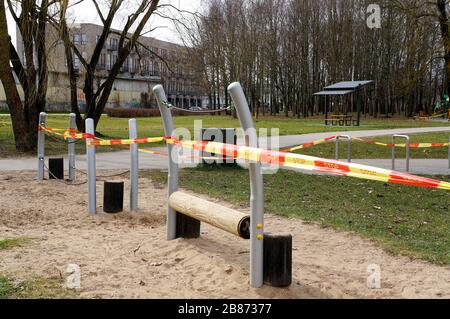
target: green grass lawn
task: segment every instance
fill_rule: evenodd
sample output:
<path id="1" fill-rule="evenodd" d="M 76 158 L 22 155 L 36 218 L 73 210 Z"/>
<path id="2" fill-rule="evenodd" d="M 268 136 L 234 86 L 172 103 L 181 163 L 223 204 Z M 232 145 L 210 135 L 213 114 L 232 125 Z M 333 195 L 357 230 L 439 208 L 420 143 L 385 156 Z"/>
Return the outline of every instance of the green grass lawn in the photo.
<path id="1" fill-rule="evenodd" d="M 301 134 L 323 132 L 343 131 L 352 130 L 367 130 L 418 127 L 445 126 L 445 123 L 408 120 L 386 119 L 363 119 L 361 127 L 347 127 L 323 126 L 323 118 L 307 119 L 297 119 L 280 117 L 267 117 L 261 118 L 255 122 L 256 128 L 278 128 L 281 135 Z M 203 127 L 239 127 L 239 121 L 228 116 L 181 116 L 175 118 L 175 123 L 176 127 L 185 128 L 193 132 L 194 126 L 194 120 L 203 120 Z M 104 135 L 106 139 L 117 138 L 128 138 L 128 119 L 120 118 L 111 118 L 103 116 L 98 127 L 97 131 Z M 0 157 L 15 156 L 19 155 L 15 152 L 10 120 L 9 116 L 0 116 Z M 164 135 L 161 118 L 156 117 L 154 118 L 138 118 L 138 133 L 139 137 L 152 137 Z M 48 127 L 64 129 L 68 127 L 68 115 L 54 114 L 49 114 L 47 124 Z M 48 155 L 62 154 L 66 152 L 66 145 L 63 143 L 52 143 L 48 142 L 46 146 L 46 151 Z M 82 142 L 77 145 L 77 153 L 82 153 L 86 150 Z M 103 148 L 98 151 L 110 151 L 114 148 Z"/>
<path id="2" fill-rule="evenodd" d="M 352 144 L 352 159 L 384 159 L 391 158 L 391 148 L 382 146 L 366 144 L 355 140 Z M 334 141 L 295 151 L 295 153 L 314 156 L 325 158 L 335 158 L 335 143 Z M 411 149 L 411 158 L 424 159 L 439 159 L 448 158 L 448 147 L 435 147 L 431 148 Z M 449 142 L 450 132 L 439 133 L 411 134 L 411 143 L 445 143 Z M 347 142 L 343 139 L 340 143 L 340 159 L 347 159 Z M 365 138 L 363 139 L 381 142 L 388 144 L 392 143 L 392 137 L 388 136 L 381 137 Z M 405 158 L 406 151 L 405 148 L 396 148 L 396 158 Z M 397 139 L 395 143 L 405 143 L 404 139 Z"/>
<path id="3" fill-rule="evenodd" d="M 0 240 L 0 251 L 3 250 L 10 249 L 18 247 L 21 247 L 25 245 L 31 241 L 31 238 L 23 237 L 18 237 L 20 238 L 16 238 L 6 239 Z"/>
<path id="4" fill-rule="evenodd" d="M 76 292 L 63 288 L 63 280 L 44 278 L 39 277 L 17 283 L 16 283 L 9 277 L 0 275 L 0 300 L 3 299 L 68 299 L 77 298 Z"/>
<path id="5" fill-rule="evenodd" d="M 0 274 L 0 299 L 31 299 L 52 298 L 56 299 L 63 298 L 76 298 L 76 292 L 63 288 L 63 279 L 54 279 L 50 278 L 36 277 L 26 280 L 18 281 L 12 279 L 8 276 Z M 33 239 L 26 237 L 18 237 L 16 238 L 0 239 L 0 251 L 13 249 L 24 246 Z"/>
<path id="6" fill-rule="evenodd" d="M 362 236 L 373 240 L 391 253 L 421 258 L 437 264 L 450 264 L 450 200 L 448 191 L 412 187 L 341 177 L 305 175 L 290 171 L 282 170 L 275 175 L 264 175 L 266 212 L 286 216 L 294 216 L 308 222 L 315 222 L 325 227 L 354 232 Z M 180 187 L 239 205 L 249 206 L 249 182 L 247 172 L 241 169 L 223 168 L 198 168 L 196 169 L 182 170 L 180 176 Z M 145 174 L 158 183 L 166 183 L 166 172 L 150 171 Z M 436 177 L 448 181 L 449 177 Z"/>

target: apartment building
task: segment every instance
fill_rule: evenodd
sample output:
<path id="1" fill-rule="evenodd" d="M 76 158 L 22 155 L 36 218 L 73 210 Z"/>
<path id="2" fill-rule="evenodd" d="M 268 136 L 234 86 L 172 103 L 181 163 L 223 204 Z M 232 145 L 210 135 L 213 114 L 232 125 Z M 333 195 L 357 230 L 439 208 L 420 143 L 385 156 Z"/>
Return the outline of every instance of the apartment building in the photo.
<path id="1" fill-rule="evenodd" d="M 202 89 L 200 72 L 190 65 L 187 50 L 183 46 L 149 37 L 140 37 L 138 48 L 133 51 L 123 65 L 120 73 L 115 82 L 107 107 L 137 108 L 141 107 L 150 108 L 156 108 L 156 102 L 150 90 L 157 84 L 162 84 L 165 89 L 169 102 L 180 108 L 201 107 L 206 99 Z M 67 109 L 70 103 L 70 93 L 67 68 L 64 47 L 59 39 L 55 36 L 47 35 L 49 52 L 49 75 L 48 108 L 53 109 L 63 108 Z M 84 57 L 89 60 L 94 51 L 98 40 L 102 32 L 102 26 L 87 23 L 71 25 L 71 36 L 73 42 Z M 117 59 L 119 40 L 119 35 L 113 32 L 109 37 L 102 51 L 96 71 L 97 85 L 105 78 Z M 79 59 L 74 54 L 74 65 L 78 75 L 78 98 L 81 109 L 85 103 L 83 91 L 83 75 L 85 71 Z M 24 59 L 21 39 L 18 31 L 17 48 L 19 55 Z"/>

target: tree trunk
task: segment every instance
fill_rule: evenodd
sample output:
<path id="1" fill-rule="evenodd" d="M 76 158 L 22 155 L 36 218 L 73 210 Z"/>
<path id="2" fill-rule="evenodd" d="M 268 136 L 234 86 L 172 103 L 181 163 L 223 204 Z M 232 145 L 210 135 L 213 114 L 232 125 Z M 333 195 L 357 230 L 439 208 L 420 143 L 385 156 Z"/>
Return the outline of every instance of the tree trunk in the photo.
<path id="1" fill-rule="evenodd" d="M 444 58 L 445 64 L 446 87 L 446 93 L 450 95 L 450 34 L 448 22 L 448 18 L 446 10 L 446 0 L 437 0 L 437 5 L 439 13 L 439 21 L 441 32 L 442 42 L 445 52 Z"/>
<path id="2" fill-rule="evenodd" d="M 25 116 L 23 112 L 23 107 L 10 64 L 10 45 L 0 45 L 0 79 L 3 85 L 6 97 L 7 104 L 11 115 L 11 119 L 15 141 L 16 150 L 22 152 L 29 152 L 35 149 L 35 141 L 33 141 L 29 134 Z M 0 43 L 9 44 L 10 40 L 8 33 L 6 15 L 4 2 L 0 0 Z M 37 131 L 37 126 L 33 129 Z"/>

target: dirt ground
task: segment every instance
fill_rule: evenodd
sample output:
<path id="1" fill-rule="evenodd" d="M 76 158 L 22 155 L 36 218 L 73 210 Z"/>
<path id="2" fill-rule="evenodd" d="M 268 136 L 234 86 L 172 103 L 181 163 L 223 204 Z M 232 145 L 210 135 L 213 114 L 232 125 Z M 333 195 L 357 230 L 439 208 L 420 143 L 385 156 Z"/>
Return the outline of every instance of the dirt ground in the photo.
<path id="1" fill-rule="evenodd" d="M 69 186 L 57 181 L 36 182 L 34 172 L 0 173 L 0 239 L 20 237 L 32 238 L 31 242 L 22 247 L 0 251 L 0 274 L 23 280 L 37 276 L 48 278 L 66 278 L 67 264 L 75 263 L 81 267 L 81 288 L 78 292 L 81 298 L 420 298 L 450 298 L 450 268 L 437 266 L 421 261 L 392 256 L 370 242 L 352 234 L 325 229 L 315 225 L 305 224 L 299 219 L 289 219 L 266 214 L 266 231 L 277 233 L 291 233 L 293 237 L 293 283 L 290 288 L 281 289 L 264 286 L 260 289 L 250 289 L 248 280 L 249 242 L 207 225 L 202 224 L 202 238 L 192 240 L 178 239 L 170 242 L 165 240 L 165 226 L 166 190 L 143 178 L 139 182 L 139 197 L 140 211 L 131 215 L 128 211 L 128 184 L 125 188 L 125 213 L 112 215 L 102 213 L 102 182 L 98 182 L 98 195 L 99 215 L 91 216 L 87 213 L 87 185 Z M 381 289 L 367 289 L 367 267 L 371 264 L 378 264 L 381 268 Z"/>

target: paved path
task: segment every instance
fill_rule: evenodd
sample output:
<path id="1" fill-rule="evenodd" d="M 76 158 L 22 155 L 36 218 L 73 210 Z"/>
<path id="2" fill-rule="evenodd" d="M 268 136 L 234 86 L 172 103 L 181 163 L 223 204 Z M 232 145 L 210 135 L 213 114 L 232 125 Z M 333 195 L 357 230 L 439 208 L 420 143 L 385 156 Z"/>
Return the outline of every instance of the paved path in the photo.
<path id="1" fill-rule="evenodd" d="M 285 147 L 304 143 L 323 138 L 339 134 L 360 137 L 380 136 L 404 133 L 405 134 L 440 132 L 450 131 L 450 126 L 445 127 L 405 128 L 400 129 L 378 130 L 354 131 L 318 133 L 300 135 L 280 136 L 280 147 Z M 448 161 L 444 159 L 427 160 L 415 159 L 411 159 L 411 172 L 419 174 L 450 174 L 448 167 Z M 98 153 L 96 158 L 98 169 L 129 169 L 129 152 L 124 151 L 109 153 Z M 0 160 L 0 171 L 36 170 L 36 158 L 12 158 Z M 157 155 L 141 153 L 140 158 L 140 168 L 145 169 L 167 169 L 167 158 Z M 371 159 L 357 160 L 353 162 L 391 169 L 391 159 Z M 82 155 L 76 157 L 77 167 L 82 170 L 86 170 L 86 157 Z M 398 159 L 398 170 L 404 170 L 404 161 Z M 165 147 L 153 148 L 153 150 L 165 152 Z M 261 145 L 264 147 L 264 140 Z"/>

